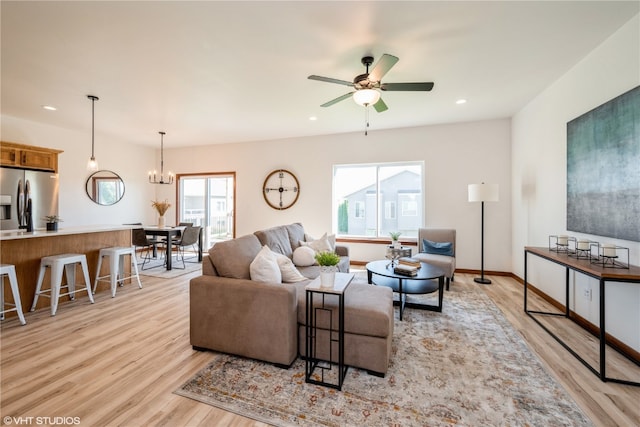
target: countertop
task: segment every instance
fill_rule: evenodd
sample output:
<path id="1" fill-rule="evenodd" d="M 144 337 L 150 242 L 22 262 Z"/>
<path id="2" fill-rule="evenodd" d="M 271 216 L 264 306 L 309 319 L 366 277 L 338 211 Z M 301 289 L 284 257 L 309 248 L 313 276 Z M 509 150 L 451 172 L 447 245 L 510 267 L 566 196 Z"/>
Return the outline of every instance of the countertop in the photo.
<path id="1" fill-rule="evenodd" d="M 51 237 L 66 235 L 83 234 L 92 233 L 113 231 L 128 230 L 134 228 L 130 225 L 91 225 L 89 226 L 61 227 L 56 231 L 47 231 L 43 228 L 35 230 L 31 232 L 27 232 L 23 230 L 8 230 L 0 231 L 0 241 L 34 238 Z"/>

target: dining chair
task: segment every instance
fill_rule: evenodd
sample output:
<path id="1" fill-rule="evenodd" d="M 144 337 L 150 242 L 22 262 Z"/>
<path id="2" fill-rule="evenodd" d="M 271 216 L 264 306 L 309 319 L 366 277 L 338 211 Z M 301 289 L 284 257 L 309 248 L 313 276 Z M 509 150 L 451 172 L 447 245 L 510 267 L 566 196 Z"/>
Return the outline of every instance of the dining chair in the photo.
<path id="1" fill-rule="evenodd" d="M 176 255 L 176 259 L 180 258 L 182 262 L 183 267 L 180 269 L 185 269 L 186 265 L 184 256 L 185 254 L 185 248 L 194 246 L 198 244 L 200 234 L 201 230 L 201 226 L 187 226 L 182 232 L 178 240 L 174 240 L 172 243 L 177 249 Z M 181 267 L 174 267 L 177 268 Z"/>
<path id="2" fill-rule="evenodd" d="M 155 239 L 149 239 L 145 232 L 144 228 L 133 228 L 132 231 L 132 244 L 135 248 L 136 256 L 136 263 L 140 264 L 137 260 L 137 256 L 138 248 L 142 248 L 144 253 L 141 269 L 145 271 L 145 265 L 150 262 L 151 258 L 150 251 L 152 254 L 155 248 L 156 252 L 163 253 L 163 251 L 158 251 L 157 247 L 161 242 Z"/>

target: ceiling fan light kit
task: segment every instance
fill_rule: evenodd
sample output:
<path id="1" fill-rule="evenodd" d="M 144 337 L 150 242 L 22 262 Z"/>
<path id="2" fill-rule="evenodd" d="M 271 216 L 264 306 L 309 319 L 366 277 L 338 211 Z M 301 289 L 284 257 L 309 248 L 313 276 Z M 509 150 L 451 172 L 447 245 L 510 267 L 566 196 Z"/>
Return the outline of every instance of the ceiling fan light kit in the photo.
<path id="1" fill-rule="evenodd" d="M 356 103 L 362 106 L 367 106 L 372 105 L 377 103 L 381 96 L 377 90 L 371 89 L 364 89 L 353 92 L 353 98 Z"/>
<path id="2" fill-rule="evenodd" d="M 362 64 L 366 66 L 366 73 L 358 75 L 353 79 L 353 82 L 321 76 L 313 75 L 308 76 L 308 79 L 349 86 L 355 89 L 355 90 L 325 103 L 320 107 L 328 107 L 352 96 L 354 101 L 358 104 L 365 107 L 368 115 L 368 106 L 373 106 L 376 111 L 380 113 L 389 109 L 383 100 L 382 101 L 380 90 L 387 91 L 431 91 L 434 85 L 434 82 L 391 83 L 382 83 L 381 81 L 384 75 L 398 62 L 399 58 L 388 54 L 384 54 L 370 72 L 369 67 L 375 59 L 371 56 L 366 56 L 361 59 Z M 367 128 L 368 126 L 368 116 L 367 118 Z"/>

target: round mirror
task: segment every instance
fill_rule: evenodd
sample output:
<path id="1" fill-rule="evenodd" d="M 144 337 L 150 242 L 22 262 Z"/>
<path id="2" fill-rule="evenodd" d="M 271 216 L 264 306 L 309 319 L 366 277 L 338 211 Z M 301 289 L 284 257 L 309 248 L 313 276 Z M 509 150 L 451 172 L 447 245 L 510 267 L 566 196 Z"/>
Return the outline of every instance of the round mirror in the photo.
<path id="1" fill-rule="evenodd" d="M 99 170 L 90 175 L 86 182 L 86 192 L 91 200 L 100 205 L 112 205 L 120 201 L 124 195 L 125 189 L 124 183 L 119 175 L 109 170 Z"/>

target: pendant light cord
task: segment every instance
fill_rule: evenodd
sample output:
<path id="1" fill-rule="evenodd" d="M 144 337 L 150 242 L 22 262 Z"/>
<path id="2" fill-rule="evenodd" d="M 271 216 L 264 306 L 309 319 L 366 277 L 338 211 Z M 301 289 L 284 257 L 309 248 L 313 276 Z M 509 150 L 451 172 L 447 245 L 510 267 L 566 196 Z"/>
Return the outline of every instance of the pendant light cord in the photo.
<path id="1" fill-rule="evenodd" d="M 164 170 L 163 164 L 164 166 L 163 153 L 163 139 L 165 132 L 159 132 L 161 135 L 161 171 L 160 176 L 161 182 L 164 181 L 164 175 L 163 168 Z"/>
<path id="2" fill-rule="evenodd" d="M 96 96 L 92 95 L 87 95 L 88 98 L 92 100 L 92 148 L 91 159 L 95 159 L 94 149 L 95 143 L 94 145 L 95 122 L 95 118 L 94 120 L 95 114 L 95 101 L 100 99 Z"/>

